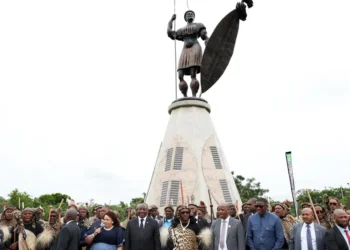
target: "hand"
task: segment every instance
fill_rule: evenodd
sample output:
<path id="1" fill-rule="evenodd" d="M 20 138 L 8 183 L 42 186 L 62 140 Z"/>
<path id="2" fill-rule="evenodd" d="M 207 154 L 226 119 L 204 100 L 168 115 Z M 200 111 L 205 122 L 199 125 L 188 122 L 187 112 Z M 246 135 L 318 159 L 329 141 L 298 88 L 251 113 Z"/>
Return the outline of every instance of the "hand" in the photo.
<path id="1" fill-rule="evenodd" d="M 101 228 L 97 228 L 94 233 L 95 234 L 99 234 L 101 232 Z"/>
<path id="2" fill-rule="evenodd" d="M 11 244 L 10 247 L 11 250 L 16 250 L 17 248 L 18 242 Z"/>
<path id="3" fill-rule="evenodd" d="M 173 14 L 172 19 L 171 17 L 171 21 L 177 20 L 176 19 L 176 14 Z"/>

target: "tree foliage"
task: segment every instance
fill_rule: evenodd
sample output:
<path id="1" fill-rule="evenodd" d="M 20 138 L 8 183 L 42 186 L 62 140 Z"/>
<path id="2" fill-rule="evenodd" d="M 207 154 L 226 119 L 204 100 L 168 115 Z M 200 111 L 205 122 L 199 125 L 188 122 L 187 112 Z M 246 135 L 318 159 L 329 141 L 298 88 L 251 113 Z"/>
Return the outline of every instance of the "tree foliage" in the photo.
<path id="1" fill-rule="evenodd" d="M 322 204 L 326 202 L 327 197 L 334 197 L 338 199 L 341 203 L 341 204 L 349 206 L 350 196 L 350 189 L 348 188 L 338 187 L 340 188 L 338 188 L 329 187 L 322 190 L 309 190 L 310 195 L 312 199 L 313 203 Z M 297 191 L 297 199 L 299 204 L 303 203 L 304 202 L 309 202 L 309 198 L 307 194 L 306 189 L 302 189 Z"/>
<path id="2" fill-rule="evenodd" d="M 242 202 L 245 202 L 252 198 L 260 197 L 269 192 L 269 190 L 267 189 L 263 189 L 260 182 L 256 182 L 256 178 L 246 178 L 240 175 L 234 176 L 234 172 L 232 171 L 231 173 L 233 176 L 236 185 L 240 195 Z"/>
<path id="3" fill-rule="evenodd" d="M 8 194 L 8 199 L 1 197 L 0 198 L 1 205 L 5 203 L 8 207 L 10 205 L 22 208 L 22 201 L 25 207 L 29 207 L 36 208 L 40 206 L 44 209 L 44 219 L 47 219 L 49 213 L 50 205 L 54 208 L 58 208 L 62 200 L 64 200 L 61 207 L 64 214 L 68 206 L 66 199 L 73 200 L 70 196 L 66 194 L 57 193 L 49 194 L 44 194 L 38 197 L 33 197 L 29 195 L 29 194 L 25 192 L 20 192 L 17 188 Z M 137 197 L 131 199 L 130 204 L 122 201 L 118 204 L 114 205 L 108 205 L 113 211 L 117 211 L 119 215 L 119 218 L 122 222 L 126 217 L 126 211 L 128 207 L 135 208 L 137 204 L 145 202 L 143 197 Z M 94 203 L 92 199 L 88 208 L 90 213 L 92 212 Z"/>

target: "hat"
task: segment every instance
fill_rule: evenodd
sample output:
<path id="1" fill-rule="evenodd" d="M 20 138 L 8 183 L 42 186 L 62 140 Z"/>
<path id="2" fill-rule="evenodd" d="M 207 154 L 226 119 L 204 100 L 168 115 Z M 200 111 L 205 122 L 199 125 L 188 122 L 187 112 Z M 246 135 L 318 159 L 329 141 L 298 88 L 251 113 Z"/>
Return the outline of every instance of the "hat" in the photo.
<path id="1" fill-rule="evenodd" d="M 311 206 L 311 204 L 307 202 L 305 202 L 301 204 L 301 207 L 306 206 Z"/>
<path id="2" fill-rule="evenodd" d="M 186 210 L 188 210 L 190 214 L 190 210 L 187 206 L 183 205 L 179 205 L 176 210 L 176 217 L 179 218 L 180 218 L 181 211 Z"/>
<path id="3" fill-rule="evenodd" d="M 157 209 L 159 208 L 155 205 L 151 205 L 149 208 L 149 210 L 152 210 Z"/>
<path id="4" fill-rule="evenodd" d="M 194 206 L 198 208 L 198 205 L 194 204 L 195 203 L 191 203 L 187 205 L 190 206 Z"/>
<path id="5" fill-rule="evenodd" d="M 28 211 L 34 213 L 34 209 L 32 208 L 27 207 L 23 209 L 22 212 L 24 212 Z"/>
<path id="6" fill-rule="evenodd" d="M 170 205 L 169 205 L 165 207 L 164 210 L 169 209 L 171 209 L 174 213 L 174 210 L 172 206 Z"/>
<path id="7" fill-rule="evenodd" d="M 204 202 L 202 201 L 200 201 L 200 206 L 198 207 L 205 207 L 206 209 L 206 206 Z"/>
<path id="8" fill-rule="evenodd" d="M 3 216 L 7 210 L 13 210 L 13 211 L 18 209 L 14 206 L 7 206 L 5 207 L 4 208 L 4 209 L 2 213 Z"/>

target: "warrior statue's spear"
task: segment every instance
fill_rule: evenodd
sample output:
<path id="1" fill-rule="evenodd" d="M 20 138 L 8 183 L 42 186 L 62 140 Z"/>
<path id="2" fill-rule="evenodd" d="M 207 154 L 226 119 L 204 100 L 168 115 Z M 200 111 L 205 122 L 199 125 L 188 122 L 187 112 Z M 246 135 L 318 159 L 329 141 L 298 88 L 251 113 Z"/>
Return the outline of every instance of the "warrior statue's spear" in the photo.
<path id="1" fill-rule="evenodd" d="M 174 21 L 174 41 L 175 57 L 175 99 L 177 99 L 177 58 L 176 41 L 176 18 Z M 176 15 L 176 0 L 174 0 L 174 15 Z"/>

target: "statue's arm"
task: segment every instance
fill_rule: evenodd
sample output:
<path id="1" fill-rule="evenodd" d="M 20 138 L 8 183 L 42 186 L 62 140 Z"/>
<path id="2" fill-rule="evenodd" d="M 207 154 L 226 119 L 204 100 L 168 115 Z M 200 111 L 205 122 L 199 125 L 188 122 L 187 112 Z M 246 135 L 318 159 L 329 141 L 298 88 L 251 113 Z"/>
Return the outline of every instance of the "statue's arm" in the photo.
<path id="1" fill-rule="evenodd" d="M 208 37 L 206 29 L 205 28 L 201 30 L 200 35 L 201 39 L 206 42 L 205 43 L 206 45 L 209 39 L 209 37 Z"/>
<path id="2" fill-rule="evenodd" d="M 173 26 L 172 22 L 173 24 L 173 19 L 171 19 L 168 24 L 167 31 L 168 37 L 172 39 L 173 40 L 175 39 L 176 35 L 176 31 L 173 30 Z"/>
<path id="3" fill-rule="evenodd" d="M 176 18 L 176 14 L 174 14 L 168 24 L 167 32 L 169 39 L 170 37 L 173 41 L 174 39 L 182 41 L 183 40 L 182 36 L 180 36 L 177 32 L 173 30 L 173 22 Z"/>

